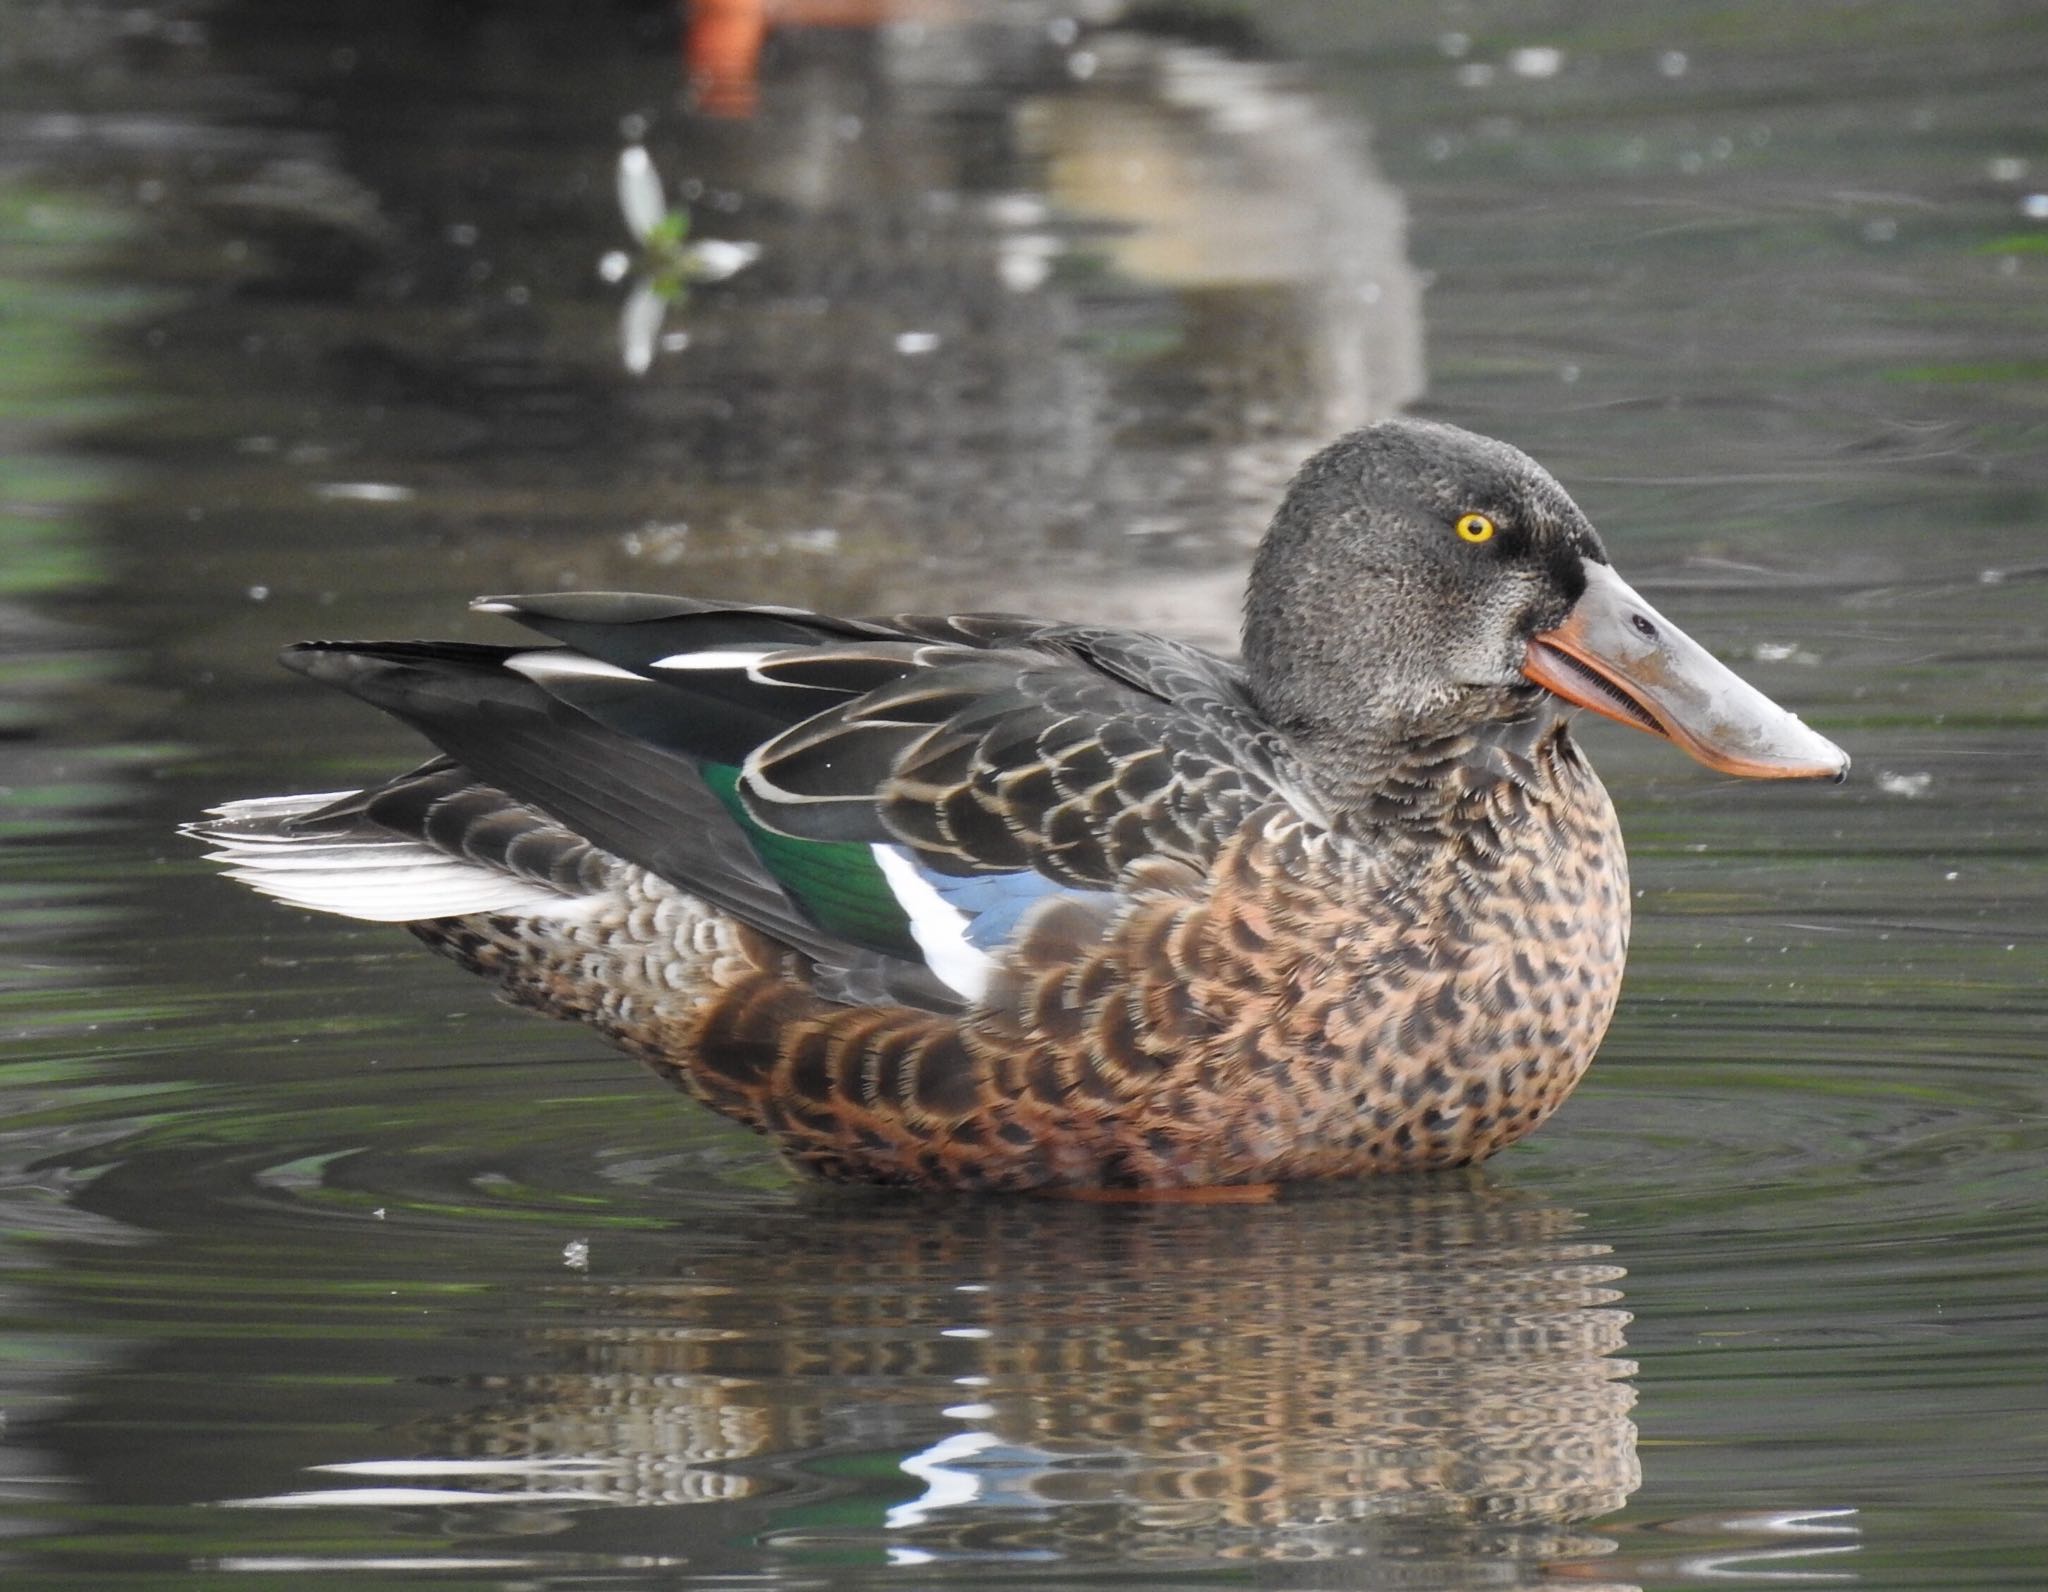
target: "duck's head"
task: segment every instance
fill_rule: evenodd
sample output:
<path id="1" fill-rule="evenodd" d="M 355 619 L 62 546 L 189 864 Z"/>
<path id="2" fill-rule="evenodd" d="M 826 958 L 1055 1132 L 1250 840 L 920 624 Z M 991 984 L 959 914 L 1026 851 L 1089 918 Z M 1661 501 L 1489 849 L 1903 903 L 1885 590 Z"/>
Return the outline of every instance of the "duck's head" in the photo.
<path id="1" fill-rule="evenodd" d="M 1542 691 L 1672 741 L 1709 767 L 1754 778 L 1845 777 L 1848 755 L 1731 672 L 1646 602 L 1612 569 L 1598 534 L 1566 492 L 1531 458 L 1503 443 L 1442 424 L 1398 419 L 1353 432 L 1311 458 L 1297 474 L 1257 554 L 1247 597 L 1244 661 L 1261 709 L 1325 766 L 1378 763 L 1401 746 L 1526 718 Z"/>

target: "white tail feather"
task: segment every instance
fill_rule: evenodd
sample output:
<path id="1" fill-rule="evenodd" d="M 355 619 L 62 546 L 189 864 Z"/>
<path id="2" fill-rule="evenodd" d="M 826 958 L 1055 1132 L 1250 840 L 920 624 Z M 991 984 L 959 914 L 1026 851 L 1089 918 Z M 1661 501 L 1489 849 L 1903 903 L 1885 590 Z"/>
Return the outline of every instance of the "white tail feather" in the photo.
<path id="1" fill-rule="evenodd" d="M 351 793 L 332 793 L 239 800 L 212 809 L 213 819 L 190 826 L 190 832 L 211 844 L 208 859 L 224 865 L 229 876 L 289 905 L 370 921 L 403 922 L 485 913 L 562 919 L 583 916 L 603 899 L 595 895 L 573 896 L 481 863 L 455 857 L 422 842 L 364 829 L 342 834 L 294 834 L 280 827 Z"/>

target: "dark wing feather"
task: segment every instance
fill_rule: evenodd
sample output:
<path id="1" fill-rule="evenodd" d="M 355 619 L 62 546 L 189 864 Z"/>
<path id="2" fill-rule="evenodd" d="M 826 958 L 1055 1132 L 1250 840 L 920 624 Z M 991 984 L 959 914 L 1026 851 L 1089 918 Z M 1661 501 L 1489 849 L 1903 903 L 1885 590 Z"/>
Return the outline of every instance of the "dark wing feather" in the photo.
<path id="1" fill-rule="evenodd" d="M 506 615 L 631 678 L 548 672 L 542 689 L 622 734 L 691 758 L 739 766 L 754 747 L 816 712 L 898 678 L 911 667 L 918 642 L 886 621 L 842 619 L 781 607 L 619 593 L 571 593 L 477 599 L 475 608 Z M 763 655 L 755 666 L 700 669 L 677 666 L 668 660 L 706 654 Z"/>
<path id="2" fill-rule="evenodd" d="M 477 611 L 504 615 L 593 657 L 636 671 L 657 659 L 681 653 L 734 648 L 804 647 L 856 638 L 900 636 L 887 622 L 834 618 L 787 607 L 632 593 L 579 592 L 477 598 L 470 606 Z"/>
<path id="3" fill-rule="evenodd" d="M 819 988 L 834 998 L 872 1000 L 880 994 L 937 1010 L 958 1007 L 959 998 L 920 966 L 829 935 L 798 907 L 763 865 L 738 823 L 713 794 L 691 760 L 615 733 L 503 666 L 519 649 L 428 643 L 305 643 L 285 651 L 286 666 L 355 695 L 407 722 L 434 743 L 462 775 L 546 815 L 604 852 L 639 865 L 791 946 L 820 965 Z M 431 808 L 431 786 L 409 787 L 403 779 L 354 798 L 394 827 L 427 838 L 421 806 Z"/>

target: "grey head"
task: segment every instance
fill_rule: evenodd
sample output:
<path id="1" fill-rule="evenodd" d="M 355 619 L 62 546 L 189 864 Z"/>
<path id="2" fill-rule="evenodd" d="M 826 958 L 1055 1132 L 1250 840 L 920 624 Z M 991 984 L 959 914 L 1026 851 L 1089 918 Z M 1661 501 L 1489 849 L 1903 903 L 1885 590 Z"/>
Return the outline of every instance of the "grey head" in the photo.
<path id="1" fill-rule="evenodd" d="M 1429 758 L 1446 741 L 1516 725 L 1535 726 L 1569 703 L 1670 741 L 1708 767 L 1747 778 L 1841 780 L 1850 768 L 1847 753 L 1741 679 L 1620 578 L 1586 518 L 1551 476 L 1517 449 L 1446 425 L 1393 420 L 1352 433 L 1309 460 L 1295 478 L 1256 557 L 1247 598 L 1245 658 L 1249 687 L 1262 710 L 1340 803 L 1347 784 L 1368 795 L 1374 779 L 1410 757 Z"/>
<path id="2" fill-rule="evenodd" d="M 1608 562 L 1598 535 L 1562 487 L 1530 457 L 1504 443 L 1443 424 L 1405 419 L 1384 421 L 1347 435 L 1310 458 L 1297 473 L 1256 555 L 1247 593 L 1244 656 L 1250 687 L 1263 713 L 1326 773 L 1378 766 L 1393 749 L 1526 718 L 1544 693 L 1522 672 L 1531 637 L 1561 625 L 1587 588 L 1586 564 Z"/>

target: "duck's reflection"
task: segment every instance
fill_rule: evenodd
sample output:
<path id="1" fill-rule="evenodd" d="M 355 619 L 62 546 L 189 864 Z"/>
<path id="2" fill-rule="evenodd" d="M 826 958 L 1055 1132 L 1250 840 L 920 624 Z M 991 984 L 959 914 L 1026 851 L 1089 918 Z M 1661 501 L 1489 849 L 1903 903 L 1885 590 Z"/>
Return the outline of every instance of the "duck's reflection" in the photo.
<path id="1" fill-rule="evenodd" d="M 501 1385 L 502 1397 L 437 1442 L 467 1457 L 603 1460 L 615 1502 L 736 1502 L 754 1513 L 750 1529 L 793 1551 L 864 1544 L 904 1563 L 967 1556 L 1174 1562 L 1441 1552 L 1534 1562 L 1603 1551 L 1605 1544 L 1560 1530 L 1618 1508 L 1639 1482 L 1617 1283 L 1623 1273 L 1563 1209 L 1456 1178 L 1396 1182 L 1262 1207 L 1106 1207 L 1052 1204 L 814 1200 L 744 1217 L 691 1243 L 673 1272 L 563 1296 L 571 1314 L 544 1341 L 554 1369 Z"/>

